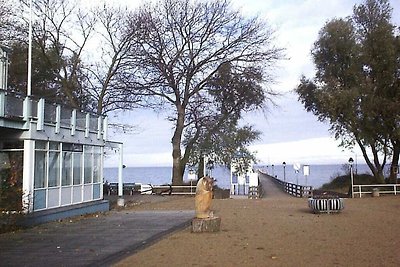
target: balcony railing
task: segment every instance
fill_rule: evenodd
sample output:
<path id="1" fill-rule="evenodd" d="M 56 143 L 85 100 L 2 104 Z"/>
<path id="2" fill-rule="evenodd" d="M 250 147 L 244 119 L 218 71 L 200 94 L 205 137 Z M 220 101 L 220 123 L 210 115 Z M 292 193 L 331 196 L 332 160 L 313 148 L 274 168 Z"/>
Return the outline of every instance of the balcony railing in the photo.
<path id="1" fill-rule="evenodd" d="M 37 126 L 37 130 L 43 130 L 45 125 L 55 127 L 55 132 L 58 133 L 61 128 L 68 129 L 71 131 L 71 135 L 74 135 L 76 130 L 85 132 L 85 137 L 88 137 L 90 133 L 95 133 L 100 140 L 102 136 L 105 141 L 107 134 L 107 121 L 106 117 L 97 115 L 89 112 L 82 111 L 50 102 L 42 98 L 38 99 L 20 94 L 3 90 L 0 89 L 0 119 L 4 119 L 13 121 L 36 122 Z M 30 129 L 27 127 L 23 129 Z"/>

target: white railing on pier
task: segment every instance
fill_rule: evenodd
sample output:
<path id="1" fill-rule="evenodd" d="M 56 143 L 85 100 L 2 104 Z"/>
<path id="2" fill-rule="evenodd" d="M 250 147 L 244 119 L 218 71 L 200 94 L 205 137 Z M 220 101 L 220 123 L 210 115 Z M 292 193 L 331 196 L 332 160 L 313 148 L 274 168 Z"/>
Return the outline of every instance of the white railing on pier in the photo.
<path id="1" fill-rule="evenodd" d="M 396 195 L 400 193 L 400 184 L 374 184 L 370 185 L 353 185 L 353 190 L 352 194 L 353 197 L 358 195 L 361 198 L 363 194 L 373 194 L 374 190 L 378 190 L 379 194 L 392 194 Z"/>
<path id="2" fill-rule="evenodd" d="M 312 192 L 313 188 L 312 186 L 305 186 L 291 183 L 285 182 L 275 177 L 269 175 L 265 173 L 261 172 L 262 174 L 266 175 L 272 179 L 283 191 L 293 196 L 298 197 L 307 197 L 312 196 Z"/>
<path id="3" fill-rule="evenodd" d="M 248 195 L 249 191 L 249 183 L 247 182 L 243 184 L 235 183 L 231 183 L 231 187 L 230 192 L 231 195 Z"/>

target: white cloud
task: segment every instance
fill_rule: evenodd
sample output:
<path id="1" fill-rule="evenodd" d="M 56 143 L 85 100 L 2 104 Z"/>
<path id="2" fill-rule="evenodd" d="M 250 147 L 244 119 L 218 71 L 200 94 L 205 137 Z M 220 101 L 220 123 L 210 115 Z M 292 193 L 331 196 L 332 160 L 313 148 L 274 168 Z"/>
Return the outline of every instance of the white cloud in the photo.
<path id="1" fill-rule="evenodd" d="M 357 150 L 354 151 L 344 150 L 338 147 L 339 142 L 330 137 L 323 137 L 319 138 L 315 138 L 295 141 L 278 143 L 254 145 L 249 148 L 257 153 L 257 157 L 260 161 L 260 164 L 273 164 L 277 165 L 283 162 L 290 164 L 298 163 L 305 164 L 329 164 L 346 163 L 349 157 L 358 157 L 361 161 L 361 152 Z"/>

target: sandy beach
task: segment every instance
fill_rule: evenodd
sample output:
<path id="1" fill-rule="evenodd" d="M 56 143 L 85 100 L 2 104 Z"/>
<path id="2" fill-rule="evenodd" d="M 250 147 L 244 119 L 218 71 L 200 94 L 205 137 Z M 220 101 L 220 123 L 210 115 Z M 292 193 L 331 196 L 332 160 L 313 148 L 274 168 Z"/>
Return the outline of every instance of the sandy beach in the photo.
<path id="1" fill-rule="evenodd" d="M 221 231 L 216 233 L 191 233 L 190 227 L 169 235 L 158 242 L 122 260 L 115 266 L 305 266 L 400 266 L 400 234 L 398 230 L 400 223 L 400 196 L 382 196 L 377 198 L 368 197 L 364 198 L 345 199 L 345 209 L 339 214 L 313 214 L 308 207 L 306 198 L 289 197 L 257 199 L 215 199 L 212 206 L 215 215 L 222 218 Z M 194 209 L 194 197 L 164 197 L 163 201 L 145 201 L 128 203 L 128 209 L 143 210 L 187 210 Z"/>

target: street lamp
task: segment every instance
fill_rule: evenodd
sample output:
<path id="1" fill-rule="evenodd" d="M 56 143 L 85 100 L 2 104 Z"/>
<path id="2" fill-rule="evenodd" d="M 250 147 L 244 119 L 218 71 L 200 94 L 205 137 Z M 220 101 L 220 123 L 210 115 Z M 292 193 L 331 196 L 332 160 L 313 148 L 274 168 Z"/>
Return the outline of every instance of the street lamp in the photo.
<path id="1" fill-rule="evenodd" d="M 354 195 L 353 192 L 354 179 L 353 174 L 353 162 L 354 162 L 353 158 L 350 157 L 348 161 L 350 165 L 350 169 L 351 185 L 351 197 L 353 198 Z"/>
<path id="2" fill-rule="evenodd" d="M 285 171 L 286 166 L 286 162 L 281 163 L 283 164 L 284 174 L 284 182 L 286 182 L 286 169 Z"/>

